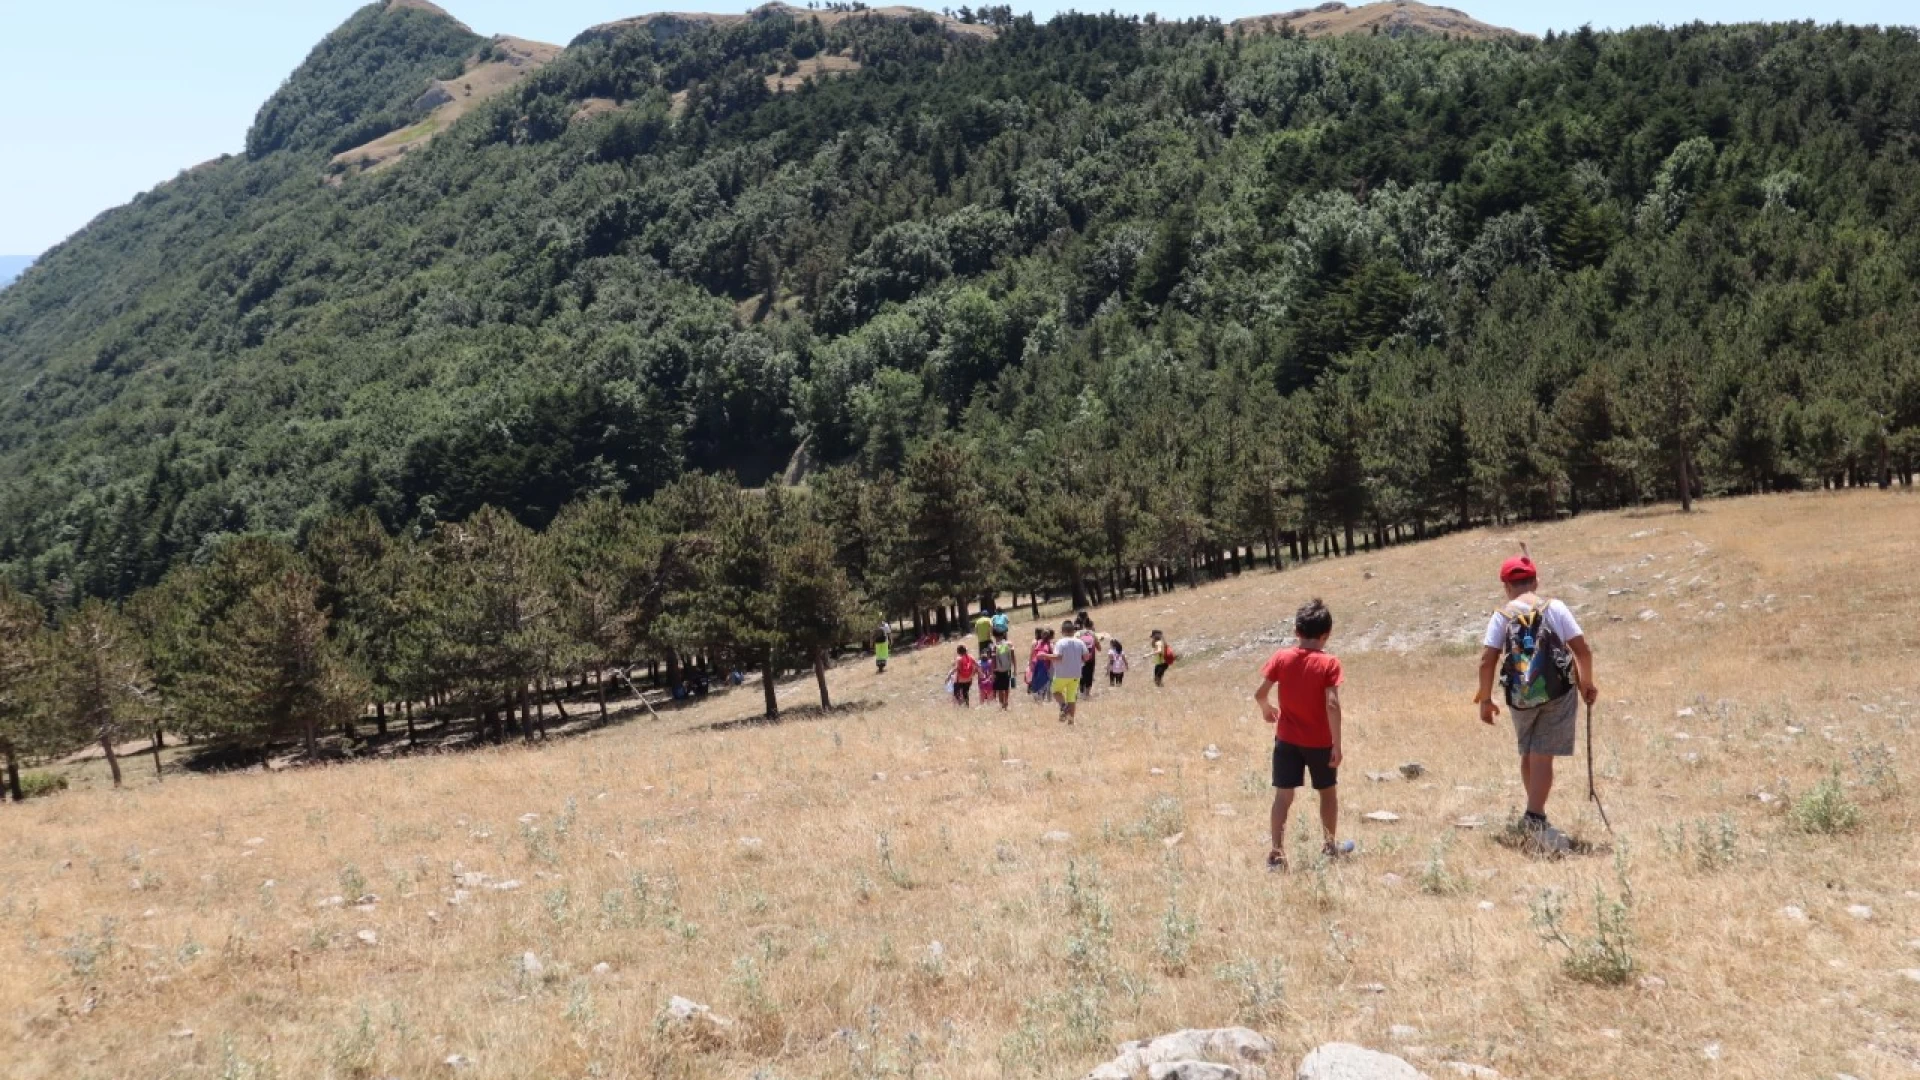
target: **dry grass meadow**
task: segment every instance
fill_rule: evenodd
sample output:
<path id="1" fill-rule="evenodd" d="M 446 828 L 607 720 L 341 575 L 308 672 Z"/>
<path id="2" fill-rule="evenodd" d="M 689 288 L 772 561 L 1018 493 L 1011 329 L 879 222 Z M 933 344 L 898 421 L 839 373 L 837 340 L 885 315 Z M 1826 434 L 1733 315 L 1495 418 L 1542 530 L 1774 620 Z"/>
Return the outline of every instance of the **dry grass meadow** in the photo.
<path id="1" fill-rule="evenodd" d="M 1526 531 L 1554 594 L 1579 609 L 1600 659 L 1600 781 L 1617 837 L 1583 807 L 1584 775 L 1565 771 L 1552 810 L 1592 850 L 1560 861 L 1537 861 L 1497 842 L 1520 796 L 1508 728 L 1481 728 L 1471 710 L 1475 638 L 1497 596 L 1493 570 L 1521 534 L 1483 531 L 1109 607 L 1097 617 L 1135 653 L 1136 673 L 1121 692 L 1100 689 L 1070 732 L 1044 707 L 955 711 L 939 697 L 948 650 L 900 657 L 883 679 L 853 660 L 832 675 L 843 711 L 754 726 L 755 689 L 545 745 L 267 773 L 153 778 L 131 761 L 127 791 L 85 787 L 0 812 L 0 1058 L 9 1077 L 1076 1077 L 1111 1055 L 1115 1040 L 1241 1022 L 1275 1038 L 1286 1064 L 1320 1041 L 1348 1040 L 1398 1052 L 1438 1076 L 1443 1061 L 1473 1061 L 1511 1078 L 1916 1076 L 1920 1058 L 1920 849 L 1914 838 L 1912 727 L 1920 717 L 1920 505 L 1911 494 L 1867 492 L 1707 503 L 1700 512 L 1598 515 Z M 1268 734 L 1248 699 L 1296 604 L 1313 594 L 1329 600 L 1349 681 L 1345 819 L 1360 856 L 1316 867 L 1299 846 L 1289 876 L 1265 874 Z M 1616 985 L 1576 979 L 1535 921 L 1543 890 L 1563 898 L 1563 933 L 1578 947 L 1594 935 L 1597 893 L 1626 903 L 1630 972 Z M 1796 827 L 1790 808 L 1833 776 L 1861 815 L 1856 831 L 1831 835 Z M 681 1039 L 659 1022 L 669 995 L 695 998 L 736 1022 L 720 1040 Z M 1141 661 L 1153 627 L 1168 630 L 1184 656 L 1158 693 Z M 1427 767 L 1419 779 L 1369 780 L 1413 759 Z M 794 707 L 811 701 L 810 679 L 783 691 Z"/>

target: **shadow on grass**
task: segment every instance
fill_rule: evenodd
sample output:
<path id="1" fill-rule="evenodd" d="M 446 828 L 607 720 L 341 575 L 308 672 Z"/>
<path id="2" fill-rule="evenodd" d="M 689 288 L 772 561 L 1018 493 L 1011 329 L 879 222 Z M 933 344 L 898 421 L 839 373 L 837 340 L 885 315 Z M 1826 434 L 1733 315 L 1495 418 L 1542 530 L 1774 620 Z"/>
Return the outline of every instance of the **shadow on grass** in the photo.
<path id="1" fill-rule="evenodd" d="M 858 700 L 824 709 L 816 705 L 783 709 L 777 716 L 769 717 L 760 714 L 688 728 L 683 734 L 719 732 L 774 726 L 864 714 L 883 706 L 879 701 Z"/>

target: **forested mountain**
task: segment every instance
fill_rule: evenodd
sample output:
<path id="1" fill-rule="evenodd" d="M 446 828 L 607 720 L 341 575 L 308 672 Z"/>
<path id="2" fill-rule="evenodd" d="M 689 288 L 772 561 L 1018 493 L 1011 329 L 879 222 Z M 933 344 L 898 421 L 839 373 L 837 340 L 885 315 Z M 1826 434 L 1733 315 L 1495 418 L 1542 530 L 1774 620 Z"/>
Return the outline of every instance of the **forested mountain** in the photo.
<path id="1" fill-rule="evenodd" d="M 1797 25 L 1701 26 L 1479 41 L 1373 35 L 1319 38 L 1194 22 L 1067 14 L 1043 24 L 994 8 L 962 17 L 769 9 L 733 22 L 659 17 L 597 29 L 388 168 L 341 176 L 333 156 L 422 119 L 423 91 L 486 60 L 493 45 L 426 4 L 367 7 L 322 43 L 260 112 L 243 154 L 206 164 L 103 216 L 0 295 L 0 575 L 49 602 L 134 593 L 180 561 L 206 562 L 226 536 L 260 532 L 300 540 L 329 513 L 366 506 L 393 532 L 422 536 L 491 504 L 538 528 L 583 495 L 640 500 L 688 470 L 732 474 L 748 486 L 833 465 L 887 477 L 938 436 L 975 494 L 1004 511 L 1011 557 L 1041 577 L 1058 567 L 1311 535 L 1356 537 L 1714 492 L 1911 479 L 1920 443 L 1920 42 L 1911 31 Z"/>
<path id="2" fill-rule="evenodd" d="M 28 256 L 0 256 L 0 288 L 3 288 L 14 280 L 32 264 L 32 258 Z"/>

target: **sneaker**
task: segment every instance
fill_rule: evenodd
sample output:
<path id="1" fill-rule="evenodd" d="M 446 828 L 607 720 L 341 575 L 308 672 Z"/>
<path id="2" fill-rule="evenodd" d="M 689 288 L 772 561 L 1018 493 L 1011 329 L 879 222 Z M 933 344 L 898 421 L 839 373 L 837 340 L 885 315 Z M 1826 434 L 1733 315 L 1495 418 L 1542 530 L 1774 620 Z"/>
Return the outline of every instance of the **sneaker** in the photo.
<path id="1" fill-rule="evenodd" d="M 1284 853 L 1274 850 L 1268 854 L 1266 866 L 1269 873 L 1284 873 L 1287 869 L 1287 861 Z"/>
<path id="2" fill-rule="evenodd" d="M 1329 842 L 1323 845 L 1322 855 L 1330 859 L 1337 859 L 1352 855 L 1358 849 L 1354 840 L 1344 840 L 1336 842 Z"/>
<path id="3" fill-rule="evenodd" d="M 1536 850 L 1544 854 L 1554 855 L 1567 854 L 1571 849 L 1571 841 L 1562 831 L 1549 825 L 1543 825 L 1536 834 L 1533 841 Z"/>

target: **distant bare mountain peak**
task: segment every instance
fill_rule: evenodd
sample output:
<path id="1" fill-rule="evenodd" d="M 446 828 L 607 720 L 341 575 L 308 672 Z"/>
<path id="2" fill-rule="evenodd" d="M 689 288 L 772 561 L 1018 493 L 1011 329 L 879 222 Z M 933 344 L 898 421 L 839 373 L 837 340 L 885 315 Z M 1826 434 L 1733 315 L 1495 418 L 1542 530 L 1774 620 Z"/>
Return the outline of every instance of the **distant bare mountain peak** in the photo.
<path id="1" fill-rule="evenodd" d="M 1415 0 L 1387 0 L 1353 7 L 1335 0 L 1312 7 L 1236 20 L 1232 25 L 1253 32 L 1278 32 L 1284 25 L 1309 38 L 1376 33 L 1392 36 L 1440 36 L 1481 40 L 1524 36 L 1520 32 L 1484 23 L 1457 9 L 1420 3 Z"/>

